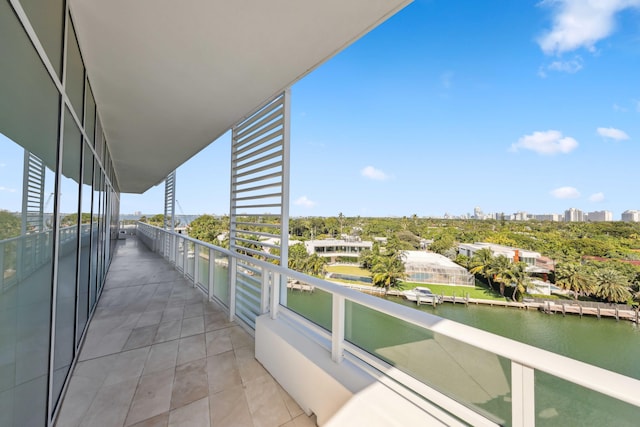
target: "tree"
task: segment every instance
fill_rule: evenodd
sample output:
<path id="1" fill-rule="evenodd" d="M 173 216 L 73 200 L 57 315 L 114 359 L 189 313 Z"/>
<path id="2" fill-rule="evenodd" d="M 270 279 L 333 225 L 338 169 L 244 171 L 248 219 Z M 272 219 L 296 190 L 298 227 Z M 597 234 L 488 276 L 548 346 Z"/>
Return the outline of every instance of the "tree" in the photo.
<path id="1" fill-rule="evenodd" d="M 303 272 L 305 271 L 306 266 L 309 256 L 305 246 L 303 243 L 298 243 L 289 247 L 288 260 L 288 268 L 296 271 Z"/>
<path id="2" fill-rule="evenodd" d="M 220 243 L 217 237 L 226 232 L 221 220 L 211 215 L 205 214 L 193 220 L 188 227 L 187 231 L 189 236 L 199 240 L 217 245 L 221 244 Z"/>
<path id="3" fill-rule="evenodd" d="M 308 257 L 305 267 L 305 272 L 308 274 L 318 276 L 324 276 L 325 272 L 325 267 L 327 263 L 327 259 L 315 253 Z"/>
<path id="4" fill-rule="evenodd" d="M 444 255 L 448 250 L 452 249 L 455 245 L 455 240 L 453 236 L 449 234 L 442 234 L 434 239 L 434 240 L 429 246 L 429 250 L 439 254 Z"/>
<path id="5" fill-rule="evenodd" d="M 527 266 L 526 262 L 518 262 L 516 263 L 512 263 L 512 266 L 510 274 L 511 284 L 514 288 L 513 297 L 514 300 L 521 300 L 522 295 L 526 292 L 526 290 L 532 286 L 531 280 L 526 270 Z"/>
<path id="6" fill-rule="evenodd" d="M 0 240 L 4 240 L 9 238 L 16 237 L 20 236 L 21 232 L 21 219 L 17 216 L 12 213 L 5 210 L 0 210 Z"/>
<path id="7" fill-rule="evenodd" d="M 575 300 L 580 295 L 589 294 L 594 291 L 594 286 L 593 277 L 585 268 L 578 264 L 572 263 L 558 263 L 555 268 L 555 284 L 562 289 L 563 289 L 573 292 Z"/>
<path id="8" fill-rule="evenodd" d="M 594 274 L 596 289 L 595 294 L 596 296 L 605 300 L 610 303 L 619 302 L 627 302 L 632 296 L 627 278 L 618 271 L 609 267 L 605 267 L 595 271 Z"/>
<path id="9" fill-rule="evenodd" d="M 389 256 L 387 255 L 379 257 L 376 263 L 371 270 L 373 274 L 372 278 L 373 286 L 384 287 L 387 292 L 392 287 L 401 287 L 401 281 L 406 278 L 405 267 L 404 263 L 401 258 L 395 255 L 393 256 Z"/>
<path id="10" fill-rule="evenodd" d="M 503 255 L 498 255 L 500 256 L 495 257 L 493 262 L 490 268 L 489 273 L 494 275 L 495 281 L 499 282 L 500 288 L 500 294 L 504 296 L 505 287 L 511 285 L 512 281 L 512 263 L 510 259 Z"/>
<path id="11" fill-rule="evenodd" d="M 475 252 L 472 256 L 470 260 L 470 273 L 484 277 L 487 281 L 490 287 L 493 287 L 491 280 L 493 276 L 492 268 L 494 263 L 494 258 L 493 254 L 491 250 L 487 248 L 483 248 Z"/>
<path id="12" fill-rule="evenodd" d="M 373 266 L 377 261 L 377 259 L 380 255 L 380 246 L 378 242 L 373 243 L 372 250 L 366 249 L 360 252 L 359 259 L 360 266 L 365 269 L 371 270 Z"/>

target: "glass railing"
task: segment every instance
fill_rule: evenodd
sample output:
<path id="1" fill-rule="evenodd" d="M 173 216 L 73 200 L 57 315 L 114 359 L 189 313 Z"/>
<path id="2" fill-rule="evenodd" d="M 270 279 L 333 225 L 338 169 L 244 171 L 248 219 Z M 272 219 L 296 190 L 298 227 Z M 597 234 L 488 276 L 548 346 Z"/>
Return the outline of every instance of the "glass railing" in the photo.
<path id="1" fill-rule="evenodd" d="M 151 226 L 138 223 L 138 237 L 151 249 L 162 254 L 210 297 L 228 307 L 230 319 L 239 319 L 253 328 L 258 315 L 269 313 L 272 319 L 283 315 L 290 321 L 298 322 L 300 331 L 308 329 L 310 339 L 320 339 L 336 364 L 346 358 L 374 370 L 410 392 L 465 423 L 473 425 L 635 425 L 640 414 L 640 381 L 581 362 L 369 295 L 332 283 Z M 172 251 L 162 249 L 167 238 L 172 239 Z"/>
<path id="2" fill-rule="evenodd" d="M 47 231 L 29 234 L 0 241 L 0 291 L 5 290 L 27 277 L 51 261 L 52 237 L 53 235 L 51 230 Z M 60 230 L 60 235 L 61 251 L 69 250 L 66 243 L 74 239 L 77 233 L 77 227 L 68 227 Z"/>

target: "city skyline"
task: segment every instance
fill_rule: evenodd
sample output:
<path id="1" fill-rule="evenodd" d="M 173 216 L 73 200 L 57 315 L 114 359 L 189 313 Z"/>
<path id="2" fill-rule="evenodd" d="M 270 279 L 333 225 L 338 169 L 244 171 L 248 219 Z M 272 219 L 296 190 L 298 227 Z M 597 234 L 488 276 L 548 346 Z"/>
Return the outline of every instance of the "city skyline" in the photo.
<path id="1" fill-rule="evenodd" d="M 451 2 L 418 0 L 292 86 L 290 215 L 295 216 L 334 216 L 341 212 L 348 216 L 441 216 L 446 212 L 467 212 L 470 206 L 485 206 L 496 212 L 562 212 L 570 206 L 587 211 L 610 210 L 617 219 L 625 209 L 640 209 L 637 189 L 632 175 L 640 150 L 636 141 L 640 134 L 640 29 L 640 0 L 612 0 L 599 9 L 575 0 L 511 2 Z M 214 180 L 229 181 L 230 137 L 228 133 L 178 169 L 176 195 L 184 213 L 229 213 L 229 188 L 225 185 L 207 185 Z M 18 185 L 10 181 L 22 163 L 21 153 L 4 152 L 0 164 L 0 206 L 7 210 L 20 210 Z M 121 212 L 163 212 L 164 187 L 161 183 L 143 195 L 121 194 Z M 577 27 L 565 25 L 576 21 Z"/>

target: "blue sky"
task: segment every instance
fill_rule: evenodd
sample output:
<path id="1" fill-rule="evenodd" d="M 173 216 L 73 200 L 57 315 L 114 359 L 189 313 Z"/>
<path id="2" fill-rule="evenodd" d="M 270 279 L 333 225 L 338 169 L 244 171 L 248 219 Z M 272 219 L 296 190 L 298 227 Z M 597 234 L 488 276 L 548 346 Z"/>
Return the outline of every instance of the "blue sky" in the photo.
<path id="1" fill-rule="evenodd" d="M 477 205 L 487 212 L 561 213 L 571 206 L 587 211 L 611 210 L 617 220 L 624 209 L 640 209 L 637 174 L 640 145 L 640 0 L 465 1 L 417 0 L 292 87 L 291 130 L 291 215 L 403 216 L 441 216 L 446 212 L 457 215 L 472 212 Z M 229 212 L 229 135 L 225 135 L 178 170 L 176 194 L 183 212 L 190 214 Z M 157 186 L 143 195 L 121 195 L 121 213 L 163 211 L 163 186 Z"/>

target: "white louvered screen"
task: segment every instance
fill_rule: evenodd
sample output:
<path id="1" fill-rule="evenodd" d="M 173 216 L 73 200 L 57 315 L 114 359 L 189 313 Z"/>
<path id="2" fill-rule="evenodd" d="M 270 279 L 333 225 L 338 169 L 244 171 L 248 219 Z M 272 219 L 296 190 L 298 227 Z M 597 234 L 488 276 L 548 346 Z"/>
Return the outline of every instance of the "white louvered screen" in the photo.
<path id="1" fill-rule="evenodd" d="M 288 257 L 289 159 L 289 91 L 287 90 L 276 97 L 250 116 L 238 123 L 232 130 L 231 168 L 230 249 L 257 259 L 269 261 L 286 266 Z M 253 319 L 260 313 L 261 297 L 261 287 L 270 282 L 271 278 L 262 276 L 261 270 L 250 262 L 238 261 L 233 276 L 236 281 L 236 314 L 253 326 Z"/>
<path id="2" fill-rule="evenodd" d="M 175 194 L 176 172 L 175 170 L 165 178 L 165 195 L 164 218 L 164 228 L 171 231 L 175 231 Z M 171 253 L 173 246 L 173 236 L 169 236 L 165 238 L 164 249 L 164 256 L 172 260 Z"/>

